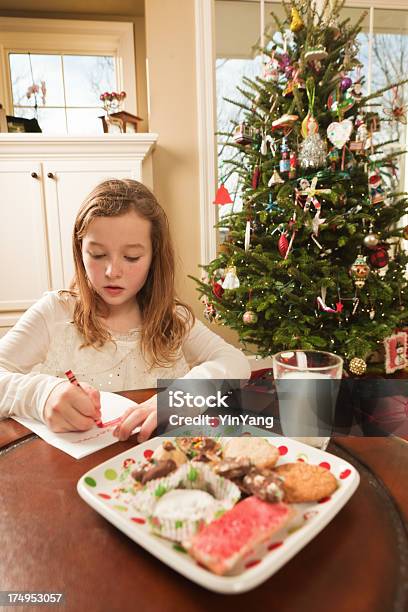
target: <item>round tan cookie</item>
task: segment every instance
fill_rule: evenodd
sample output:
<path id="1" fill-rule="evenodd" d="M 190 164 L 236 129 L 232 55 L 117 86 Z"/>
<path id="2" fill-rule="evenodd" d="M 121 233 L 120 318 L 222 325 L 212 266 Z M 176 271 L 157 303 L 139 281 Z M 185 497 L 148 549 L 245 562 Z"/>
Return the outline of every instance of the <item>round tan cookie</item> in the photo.
<path id="1" fill-rule="evenodd" d="M 268 468 L 272 468 L 278 460 L 280 455 L 278 449 L 263 438 L 251 437 L 237 437 L 229 440 L 224 447 L 224 458 L 234 458 L 247 457 L 250 461 L 252 465 L 261 469 Z"/>
<path id="2" fill-rule="evenodd" d="M 274 472 L 283 477 L 284 481 L 282 485 L 285 493 L 284 501 L 290 503 L 297 503 L 317 501 L 332 494 L 336 489 L 338 485 L 336 479 L 330 471 L 320 466 L 307 464 L 302 462 L 284 464 L 275 468 Z"/>
<path id="3" fill-rule="evenodd" d="M 170 459 L 174 461 L 178 467 L 187 462 L 187 458 L 185 454 L 170 441 L 164 441 L 163 444 L 156 448 L 152 456 L 156 461 L 162 461 Z"/>

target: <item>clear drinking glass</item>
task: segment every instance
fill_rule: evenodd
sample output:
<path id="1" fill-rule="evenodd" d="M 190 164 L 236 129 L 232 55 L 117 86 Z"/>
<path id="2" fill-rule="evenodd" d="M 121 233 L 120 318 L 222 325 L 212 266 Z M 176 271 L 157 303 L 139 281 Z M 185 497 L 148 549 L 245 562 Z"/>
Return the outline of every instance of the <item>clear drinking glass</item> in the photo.
<path id="1" fill-rule="evenodd" d="M 282 431 L 284 435 L 313 446 L 325 450 L 329 442 L 333 424 L 336 402 L 342 374 L 343 360 L 338 356 L 329 352 L 309 350 L 288 350 L 276 354 L 272 357 L 274 377 L 279 401 L 279 413 Z"/>

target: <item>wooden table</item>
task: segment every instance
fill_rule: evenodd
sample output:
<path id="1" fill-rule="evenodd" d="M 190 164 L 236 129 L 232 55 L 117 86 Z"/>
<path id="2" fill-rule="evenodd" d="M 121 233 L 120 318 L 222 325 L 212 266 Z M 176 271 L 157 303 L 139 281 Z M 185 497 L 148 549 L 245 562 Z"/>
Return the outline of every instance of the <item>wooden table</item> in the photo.
<path id="1" fill-rule="evenodd" d="M 106 521 L 83 501 L 76 492 L 76 481 L 89 469 L 133 446 L 136 440 L 115 444 L 81 460 L 76 460 L 51 446 L 12 420 L 0 421 L 0 590 L 65 592 L 66 603 L 63 609 L 70 612 L 131 612 L 180 612 L 241 610 L 294 612 L 405 612 L 407 604 L 408 564 L 408 494 L 407 490 L 408 460 L 408 443 L 397 438 L 345 438 L 331 443 L 328 450 L 352 463 L 360 472 L 361 484 L 349 502 L 323 531 L 276 574 L 258 588 L 238 596 L 216 594 L 199 587 L 160 562 Z M 150 391 L 136 391 L 123 394 L 139 402 L 151 395 Z M 29 608 L 9 607 L 10 612 Z"/>

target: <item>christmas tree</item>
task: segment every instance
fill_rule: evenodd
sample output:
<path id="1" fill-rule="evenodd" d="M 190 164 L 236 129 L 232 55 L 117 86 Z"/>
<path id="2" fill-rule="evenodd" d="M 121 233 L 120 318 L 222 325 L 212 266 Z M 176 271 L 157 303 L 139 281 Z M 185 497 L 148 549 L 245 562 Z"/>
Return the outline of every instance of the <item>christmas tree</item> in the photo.
<path id="1" fill-rule="evenodd" d="M 398 91 L 401 81 L 369 95 L 363 95 L 364 79 L 358 59 L 357 37 L 364 16 L 354 25 L 340 17 L 344 0 L 327 1 L 321 14 L 309 1 L 293 0 L 284 4 L 286 19 L 282 22 L 272 13 L 278 30 L 261 50 L 264 57 L 262 74 L 254 79 L 245 78 L 240 90 L 246 102 L 230 101 L 241 109 L 242 116 L 223 137 L 232 154 L 225 164 L 223 178 L 233 172 L 238 176 L 243 204 L 242 210 L 223 217 L 217 226 L 226 229 L 226 237 L 215 260 L 204 267 L 206 275 L 203 280 L 195 279 L 205 302 L 205 316 L 237 330 L 241 342 L 263 357 L 284 349 L 308 349 L 327 350 L 341 355 L 352 372 L 360 375 L 386 339 L 405 324 L 407 296 L 405 271 L 408 258 L 402 248 L 402 240 L 408 233 L 398 224 L 406 212 L 407 198 L 398 188 L 397 158 L 403 151 L 390 147 L 391 142 L 378 142 L 379 121 L 405 121 L 405 112 Z M 394 94 L 391 106 L 385 113 L 378 102 L 379 96 L 391 87 Z M 228 191 L 221 183 L 215 204 L 231 202 Z"/>

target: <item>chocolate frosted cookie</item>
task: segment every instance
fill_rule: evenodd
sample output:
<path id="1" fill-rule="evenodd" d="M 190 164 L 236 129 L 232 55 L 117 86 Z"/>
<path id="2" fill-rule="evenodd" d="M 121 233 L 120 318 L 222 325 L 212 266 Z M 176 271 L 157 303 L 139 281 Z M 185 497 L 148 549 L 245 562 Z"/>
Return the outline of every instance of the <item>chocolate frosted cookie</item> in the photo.
<path id="1" fill-rule="evenodd" d="M 250 493 L 262 500 L 269 502 L 281 502 L 284 496 L 283 483 L 283 479 L 278 475 L 270 471 L 253 468 L 243 479 L 243 485 Z"/>
<path id="2" fill-rule="evenodd" d="M 239 437 L 235 438 L 231 438 L 226 444 L 224 448 L 224 458 L 228 459 L 241 457 L 245 457 L 249 459 L 252 465 L 261 469 L 268 468 L 272 468 L 277 462 L 280 456 L 278 449 L 263 438 L 251 437 Z"/>
<path id="3" fill-rule="evenodd" d="M 176 463 L 177 467 L 187 462 L 187 458 L 184 452 L 177 447 L 175 445 L 172 441 L 166 439 L 160 446 L 156 448 L 152 456 L 153 460 L 159 461 L 163 461 L 169 459 L 173 460 Z"/>
<path id="4" fill-rule="evenodd" d="M 317 501 L 332 494 L 336 489 L 338 485 L 336 479 L 330 471 L 320 466 L 299 462 L 295 463 L 289 463 L 279 466 L 274 469 L 274 473 L 283 478 L 284 500 L 289 503 L 297 503 Z"/>
<path id="5" fill-rule="evenodd" d="M 232 480 L 241 478 L 247 474 L 251 468 L 251 464 L 250 460 L 246 457 L 236 457 L 238 458 L 225 459 L 216 464 L 214 468 L 215 473 L 219 475 Z"/>
<path id="6" fill-rule="evenodd" d="M 134 470 L 131 475 L 137 481 L 145 484 L 151 480 L 163 477 L 176 470 L 177 466 L 174 460 L 170 459 L 159 461 L 152 463 L 145 464 Z"/>

